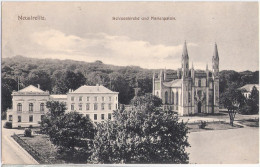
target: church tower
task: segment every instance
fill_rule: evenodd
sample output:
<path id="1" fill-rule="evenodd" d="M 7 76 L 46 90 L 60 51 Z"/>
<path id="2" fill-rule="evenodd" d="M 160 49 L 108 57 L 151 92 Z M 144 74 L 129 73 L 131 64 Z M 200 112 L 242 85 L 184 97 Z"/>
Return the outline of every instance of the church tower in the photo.
<path id="1" fill-rule="evenodd" d="M 213 69 L 212 73 L 213 72 L 214 88 L 214 108 L 213 112 L 216 113 L 220 112 L 219 111 L 219 57 L 218 52 L 217 45 L 215 42 L 214 54 L 213 52 L 212 63 Z"/>
<path id="2" fill-rule="evenodd" d="M 184 43 L 182 57 L 182 78 L 187 78 L 189 75 L 189 58 L 187 49 L 186 40 Z"/>
<path id="3" fill-rule="evenodd" d="M 186 115 L 190 114 L 191 110 L 191 97 L 192 87 L 191 82 L 192 84 L 192 79 L 189 75 L 189 58 L 187 49 L 186 40 L 184 43 L 182 57 L 182 83 L 181 100 L 180 115 Z"/>

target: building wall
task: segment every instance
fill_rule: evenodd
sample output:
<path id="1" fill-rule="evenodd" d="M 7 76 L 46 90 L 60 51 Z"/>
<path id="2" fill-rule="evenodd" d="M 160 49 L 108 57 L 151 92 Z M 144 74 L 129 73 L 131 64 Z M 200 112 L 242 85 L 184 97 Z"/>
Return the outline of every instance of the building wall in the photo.
<path id="1" fill-rule="evenodd" d="M 116 93 L 104 93 L 92 94 L 72 93 L 68 93 L 67 98 L 68 96 L 67 103 L 67 111 L 76 111 L 81 113 L 86 116 L 88 116 L 95 122 L 99 122 L 103 121 L 108 118 L 108 117 L 111 113 L 111 120 L 113 111 L 118 109 L 118 94 Z M 104 119 L 102 119 L 102 114 L 104 114 Z M 87 104 L 89 107 L 89 109 L 87 109 Z M 104 107 L 103 109 L 102 107 L 102 103 Z M 97 108 L 94 108 L 96 104 Z M 111 105 L 111 108 L 109 108 L 109 105 Z M 95 120 L 95 116 L 96 114 L 96 118 Z M 79 106 L 81 105 L 82 107 Z"/>
<path id="2" fill-rule="evenodd" d="M 8 111 L 7 114 L 7 118 L 10 122 L 10 116 L 8 115 L 11 115 L 14 129 L 20 126 L 21 127 L 29 127 L 30 125 L 34 127 L 37 126 L 39 126 L 38 122 L 41 121 L 41 115 L 43 115 L 47 112 L 46 103 L 49 99 L 49 95 L 47 94 L 43 95 L 35 94 L 26 95 L 22 95 L 16 94 L 18 95 L 13 95 L 12 103 L 13 107 L 13 109 Z M 18 109 L 17 107 L 19 103 L 22 105 L 22 111 L 18 111 Z M 33 105 L 33 111 L 29 111 L 29 104 L 32 103 Z M 44 104 L 43 111 L 40 110 L 40 106 L 42 102 Z M 28 120 L 30 116 L 34 117 L 32 121 Z M 21 122 L 18 122 L 18 116 L 22 117 L 21 118 Z"/>

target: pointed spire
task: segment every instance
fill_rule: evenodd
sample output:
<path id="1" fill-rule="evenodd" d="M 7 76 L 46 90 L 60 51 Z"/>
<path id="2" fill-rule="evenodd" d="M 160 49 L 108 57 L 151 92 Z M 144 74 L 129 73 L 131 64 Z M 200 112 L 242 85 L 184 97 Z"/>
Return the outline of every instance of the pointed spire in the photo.
<path id="1" fill-rule="evenodd" d="M 219 59 L 217 45 L 215 41 L 215 46 L 213 56 L 214 59 Z"/>
<path id="2" fill-rule="evenodd" d="M 188 57 L 188 53 L 187 49 L 186 40 L 185 40 L 183 48 L 183 52 L 182 57 L 184 58 Z"/>

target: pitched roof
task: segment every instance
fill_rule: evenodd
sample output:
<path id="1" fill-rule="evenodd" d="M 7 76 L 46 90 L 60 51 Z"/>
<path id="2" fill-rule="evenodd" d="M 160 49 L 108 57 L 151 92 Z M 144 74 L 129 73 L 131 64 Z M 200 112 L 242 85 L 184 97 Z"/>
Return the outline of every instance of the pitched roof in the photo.
<path id="1" fill-rule="evenodd" d="M 258 91 L 259 89 L 259 85 L 257 84 L 249 84 L 245 85 L 242 87 L 238 89 L 243 90 L 241 89 L 248 91 L 246 92 L 251 92 L 254 86 L 255 86 Z"/>
<path id="2" fill-rule="evenodd" d="M 79 87 L 79 88 L 72 92 L 68 92 L 71 93 L 117 93 L 119 92 L 114 92 L 105 87 L 101 85 L 91 86 L 84 85 L 84 86 Z"/>
<path id="3" fill-rule="evenodd" d="M 32 85 L 29 85 L 29 86 L 18 91 L 19 92 L 31 92 L 44 93 L 44 91 Z"/>
<path id="4" fill-rule="evenodd" d="M 176 79 L 170 82 L 164 82 L 163 85 L 167 87 L 181 87 L 182 81 L 181 79 Z"/>

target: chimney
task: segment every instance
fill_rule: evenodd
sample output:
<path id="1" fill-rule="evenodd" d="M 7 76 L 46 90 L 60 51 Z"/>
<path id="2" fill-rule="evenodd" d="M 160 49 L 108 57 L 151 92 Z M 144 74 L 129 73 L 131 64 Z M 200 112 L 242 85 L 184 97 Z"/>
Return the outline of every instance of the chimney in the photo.
<path id="1" fill-rule="evenodd" d="M 39 90 L 40 88 L 40 84 L 37 84 L 38 88 Z"/>

